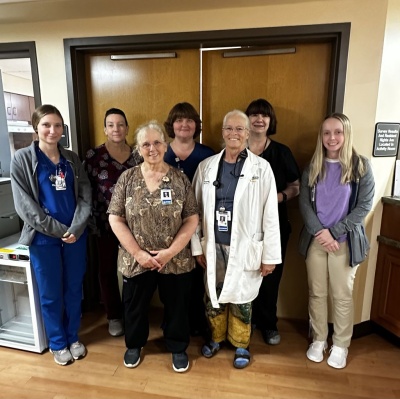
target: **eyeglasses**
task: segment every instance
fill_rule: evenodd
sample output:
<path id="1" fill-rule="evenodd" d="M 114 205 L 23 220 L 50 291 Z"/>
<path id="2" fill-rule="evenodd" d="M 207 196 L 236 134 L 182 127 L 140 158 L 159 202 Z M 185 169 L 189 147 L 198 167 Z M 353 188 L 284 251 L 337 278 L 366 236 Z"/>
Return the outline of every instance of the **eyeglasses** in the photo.
<path id="1" fill-rule="evenodd" d="M 227 127 L 223 127 L 222 130 L 224 130 L 228 133 L 232 133 L 234 131 L 239 134 L 243 133 L 245 130 L 249 130 L 246 128 L 241 126 L 233 127 L 229 126 L 225 126 Z"/>
<path id="2" fill-rule="evenodd" d="M 160 146 L 164 145 L 164 142 L 156 141 L 152 142 L 154 143 L 145 142 L 139 146 L 145 150 L 150 150 L 151 146 L 154 146 L 157 150 Z"/>

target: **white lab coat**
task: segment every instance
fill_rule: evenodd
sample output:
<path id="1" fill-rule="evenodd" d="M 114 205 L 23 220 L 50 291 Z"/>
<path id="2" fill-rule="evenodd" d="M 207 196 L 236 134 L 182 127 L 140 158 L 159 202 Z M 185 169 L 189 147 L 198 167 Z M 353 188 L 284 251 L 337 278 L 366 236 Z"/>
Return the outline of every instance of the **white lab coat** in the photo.
<path id="1" fill-rule="evenodd" d="M 200 211 L 200 222 L 198 228 L 192 237 L 191 244 L 193 257 L 205 253 L 207 262 L 206 277 L 206 288 L 214 308 L 219 308 L 219 303 L 230 303 L 241 304 L 251 302 L 257 297 L 262 278 L 260 271 L 261 263 L 268 264 L 281 264 L 281 252 L 276 183 L 272 170 L 267 161 L 246 150 L 248 154 L 242 169 L 234 196 L 230 252 L 223 288 L 218 299 L 216 291 L 216 259 L 214 225 L 215 219 L 215 193 L 216 189 L 213 183 L 217 177 L 219 161 L 224 151 L 201 162 L 198 167 L 194 177 L 193 184 Z"/>

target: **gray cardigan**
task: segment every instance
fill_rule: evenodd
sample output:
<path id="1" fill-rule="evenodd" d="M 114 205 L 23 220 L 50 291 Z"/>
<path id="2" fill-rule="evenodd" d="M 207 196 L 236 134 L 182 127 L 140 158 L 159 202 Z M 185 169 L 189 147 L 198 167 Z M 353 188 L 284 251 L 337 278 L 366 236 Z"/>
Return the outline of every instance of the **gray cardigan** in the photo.
<path id="1" fill-rule="evenodd" d="M 15 154 L 12 160 L 10 170 L 10 175 L 15 208 L 17 213 L 24 223 L 19 242 L 25 245 L 30 245 L 34 237 L 36 231 L 40 232 L 49 236 L 60 238 L 68 231 L 79 238 L 86 228 L 91 212 L 91 203 L 92 199 L 91 188 L 89 180 L 82 164 L 77 154 L 69 150 L 65 150 L 62 146 L 58 146 L 61 155 L 64 156 L 71 166 L 74 173 L 74 187 L 76 202 L 76 208 L 71 226 L 66 226 L 44 212 L 39 203 L 39 187 L 37 175 L 37 169 L 38 161 L 35 149 L 36 141 L 28 147 L 18 150 Z"/>
<path id="2" fill-rule="evenodd" d="M 366 166 L 366 171 L 364 176 L 359 176 L 356 180 L 351 182 L 351 192 L 349 204 L 349 211 L 347 215 L 329 230 L 334 238 L 347 234 L 347 241 L 349 246 L 350 256 L 350 266 L 354 266 L 360 263 L 365 259 L 369 246 L 368 239 L 365 232 L 364 219 L 371 209 L 373 202 L 375 184 L 371 166 L 369 162 L 365 157 L 361 157 Z M 306 257 L 309 246 L 315 234 L 324 228 L 317 217 L 315 201 L 315 190 L 316 186 L 308 187 L 309 169 L 308 165 L 302 175 L 299 199 L 299 207 L 304 223 L 300 236 L 299 245 L 299 252 Z M 354 158 L 354 168 L 357 168 L 358 162 L 358 158 Z"/>

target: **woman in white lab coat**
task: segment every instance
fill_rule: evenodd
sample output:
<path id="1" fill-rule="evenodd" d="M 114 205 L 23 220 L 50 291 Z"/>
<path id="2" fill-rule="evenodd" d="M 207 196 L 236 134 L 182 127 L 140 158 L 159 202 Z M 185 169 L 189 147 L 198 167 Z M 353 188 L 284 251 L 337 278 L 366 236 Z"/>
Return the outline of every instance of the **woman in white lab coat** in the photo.
<path id="1" fill-rule="evenodd" d="M 273 272 L 275 265 L 281 263 L 281 255 L 276 185 L 272 170 L 268 162 L 252 153 L 246 148 L 249 135 L 249 119 L 242 111 L 234 110 L 226 115 L 223 122 L 222 134 L 226 148 L 218 154 L 201 162 L 197 170 L 193 183 L 200 209 L 201 219 L 198 229 L 192 239 L 192 252 L 198 261 L 206 270 L 206 309 L 212 335 L 211 340 L 202 347 L 202 354 L 209 359 L 216 354 L 224 341 L 229 341 L 236 349 L 233 365 L 237 368 L 245 368 L 250 362 L 249 346 L 251 331 L 251 302 L 256 298 L 263 276 Z"/>

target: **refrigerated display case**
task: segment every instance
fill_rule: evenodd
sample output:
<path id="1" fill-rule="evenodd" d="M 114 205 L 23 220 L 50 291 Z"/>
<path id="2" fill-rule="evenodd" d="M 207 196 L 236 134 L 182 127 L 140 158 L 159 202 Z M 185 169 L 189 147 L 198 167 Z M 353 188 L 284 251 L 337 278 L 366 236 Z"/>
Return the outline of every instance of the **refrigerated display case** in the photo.
<path id="1" fill-rule="evenodd" d="M 36 281 L 31 269 L 29 253 L 29 247 L 18 244 L 19 233 L 0 240 L 0 346 L 3 346 L 35 352 L 42 353 L 47 347 L 47 341 L 41 314 Z"/>

